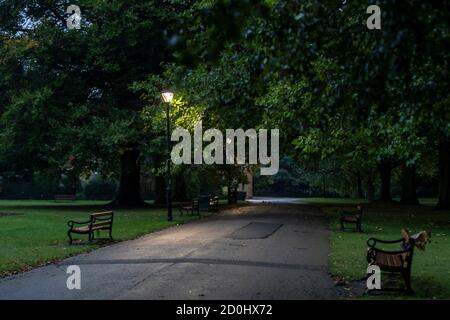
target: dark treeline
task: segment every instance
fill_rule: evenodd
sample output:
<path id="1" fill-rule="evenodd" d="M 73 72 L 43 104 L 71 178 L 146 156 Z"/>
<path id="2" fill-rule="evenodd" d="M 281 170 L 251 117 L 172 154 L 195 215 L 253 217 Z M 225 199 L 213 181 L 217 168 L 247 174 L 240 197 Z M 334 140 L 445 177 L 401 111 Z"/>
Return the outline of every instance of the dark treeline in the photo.
<path id="1" fill-rule="evenodd" d="M 88 177 L 94 172 L 118 182 L 115 202 L 119 205 L 138 205 L 143 203 L 142 179 L 151 176 L 156 202 L 164 202 L 165 116 L 160 97 L 160 91 L 170 87 L 175 93 L 171 114 L 172 125 L 192 129 L 194 122 L 202 119 L 204 128 L 279 128 L 281 133 L 281 156 L 289 159 L 277 177 L 261 177 L 258 181 L 260 190 L 269 190 L 269 185 L 289 186 L 287 192 L 294 194 L 296 187 L 321 194 L 362 197 L 372 200 L 392 201 L 393 196 L 399 196 L 403 204 L 418 204 L 418 194 L 438 198 L 437 208 L 450 209 L 450 169 L 449 28 L 449 1 L 434 2 L 390 0 L 377 2 L 381 10 L 381 29 L 369 30 L 366 25 L 368 1 L 294 0 L 220 0 L 196 1 L 78 0 L 82 17 L 80 29 L 67 30 L 67 1 L 25 0 L 0 0 L 0 173 L 4 181 L 16 177 L 29 182 L 45 175 L 57 180 L 63 177 Z M 217 190 L 244 182 L 247 171 L 255 169 L 236 166 L 184 166 L 175 167 L 176 197 L 182 199 L 199 192 Z"/>

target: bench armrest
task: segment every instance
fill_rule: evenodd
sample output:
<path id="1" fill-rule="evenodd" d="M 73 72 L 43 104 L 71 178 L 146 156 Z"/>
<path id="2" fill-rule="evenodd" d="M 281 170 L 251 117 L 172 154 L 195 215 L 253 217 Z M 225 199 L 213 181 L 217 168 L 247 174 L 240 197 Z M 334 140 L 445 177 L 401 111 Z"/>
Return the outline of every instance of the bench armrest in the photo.
<path id="1" fill-rule="evenodd" d="M 91 223 L 91 220 L 86 221 L 82 222 L 79 222 L 71 220 L 69 221 L 68 221 L 67 225 L 71 228 L 72 228 L 74 224 L 83 225 L 83 224 L 87 224 Z"/>
<path id="2" fill-rule="evenodd" d="M 375 247 L 377 243 L 390 244 L 400 243 L 404 241 L 404 239 L 403 238 L 396 240 L 383 240 L 375 238 L 372 237 L 367 240 L 367 245 L 372 248 L 376 248 Z"/>

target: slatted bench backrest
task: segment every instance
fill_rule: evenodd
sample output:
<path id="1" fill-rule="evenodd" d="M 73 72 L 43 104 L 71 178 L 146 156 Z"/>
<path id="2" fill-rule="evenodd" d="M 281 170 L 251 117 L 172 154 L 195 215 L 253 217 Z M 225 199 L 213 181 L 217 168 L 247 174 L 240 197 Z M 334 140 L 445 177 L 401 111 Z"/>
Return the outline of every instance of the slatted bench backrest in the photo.
<path id="1" fill-rule="evenodd" d="M 55 195 L 55 200 L 73 200 L 75 199 L 75 195 Z"/>
<path id="2" fill-rule="evenodd" d="M 108 212 L 104 212 L 94 213 L 90 215 L 91 219 L 91 226 L 94 227 L 109 226 L 112 224 L 114 213 L 113 211 L 106 211 Z"/>

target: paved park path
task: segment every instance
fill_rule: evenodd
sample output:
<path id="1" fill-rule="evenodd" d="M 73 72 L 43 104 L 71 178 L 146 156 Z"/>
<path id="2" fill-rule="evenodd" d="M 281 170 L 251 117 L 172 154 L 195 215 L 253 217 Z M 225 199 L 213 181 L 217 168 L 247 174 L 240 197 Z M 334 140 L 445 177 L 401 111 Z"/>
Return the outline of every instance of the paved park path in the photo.
<path id="1" fill-rule="evenodd" d="M 299 204 L 289 204 L 281 202 L 276 203 L 252 204 L 221 213 L 216 216 L 174 227 L 147 235 L 138 239 L 119 243 L 67 259 L 60 263 L 54 264 L 0 280 L 0 299 L 333 299 L 338 295 L 327 272 L 328 246 L 328 236 L 324 216 L 318 208 Z M 68 265 L 78 265 L 81 269 L 81 290 L 68 290 L 66 286 L 67 277 L 66 270 Z"/>

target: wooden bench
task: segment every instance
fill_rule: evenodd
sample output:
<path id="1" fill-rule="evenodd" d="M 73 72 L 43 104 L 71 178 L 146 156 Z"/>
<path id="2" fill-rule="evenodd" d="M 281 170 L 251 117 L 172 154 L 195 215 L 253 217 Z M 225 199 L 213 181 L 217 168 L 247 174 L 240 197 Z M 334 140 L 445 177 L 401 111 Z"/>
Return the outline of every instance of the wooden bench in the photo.
<path id="1" fill-rule="evenodd" d="M 356 212 L 341 211 L 340 222 L 342 232 L 346 229 L 345 225 L 348 224 L 354 224 L 356 228 L 356 231 L 361 232 L 362 232 L 362 223 L 363 209 L 361 205 L 357 205 Z"/>
<path id="2" fill-rule="evenodd" d="M 374 238 L 370 238 L 367 242 L 368 247 L 367 258 L 368 265 L 375 265 L 379 267 L 381 271 L 396 273 L 400 273 L 403 277 L 407 292 L 412 293 L 411 282 L 411 268 L 415 245 L 413 237 L 406 240 L 403 238 L 398 240 L 388 241 Z M 378 243 L 385 244 L 395 244 L 399 242 L 400 246 L 399 250 L 391 251 L 381 249 L 376 247 Z"/>
<path id="3" fill-rule="evenodd" d="M 94 241 L 94 231 L 107 230 L 109 231 L 109 239 L 113 240 L 112 235 L 112 229 L 114 213 L 113 211 L 108 211 L 106 212 L 94 213 L 90 215 L 90 220 L 82 222 L 72 221 L 68 221 L 69 231 L 68 229 L 69 245 L 72 244 L 73 239 L 72 239 L 71 233 L 80 234 L 88 234 L 89 242 Z M 80 225 L 76 227 L 76 225 Z"/>
<path id="4" fill-rule="evenodd" d="M 184 212 L 194 214 L 195 211 L 198 215 L 199 213 L 199 203 L 197 198 L 195 198 L 190 201 L 192 202 L 182 204 L 179 209 L 180 211 L 180 215 L 182 216 Z"/>
<path id="5" fill-rule="evenodd" d="M 56 202 L 71 202 L 75 200 L 76 196 L 74 195 L 55 195 L 54 200 Z"/>
<path id="6" fill-rule="evenodd" d="M 213 196 L 215 197 L 211 197 L 209 203 L 209 211 L 219 212 L 219 197 L 217 196 Z"/>

